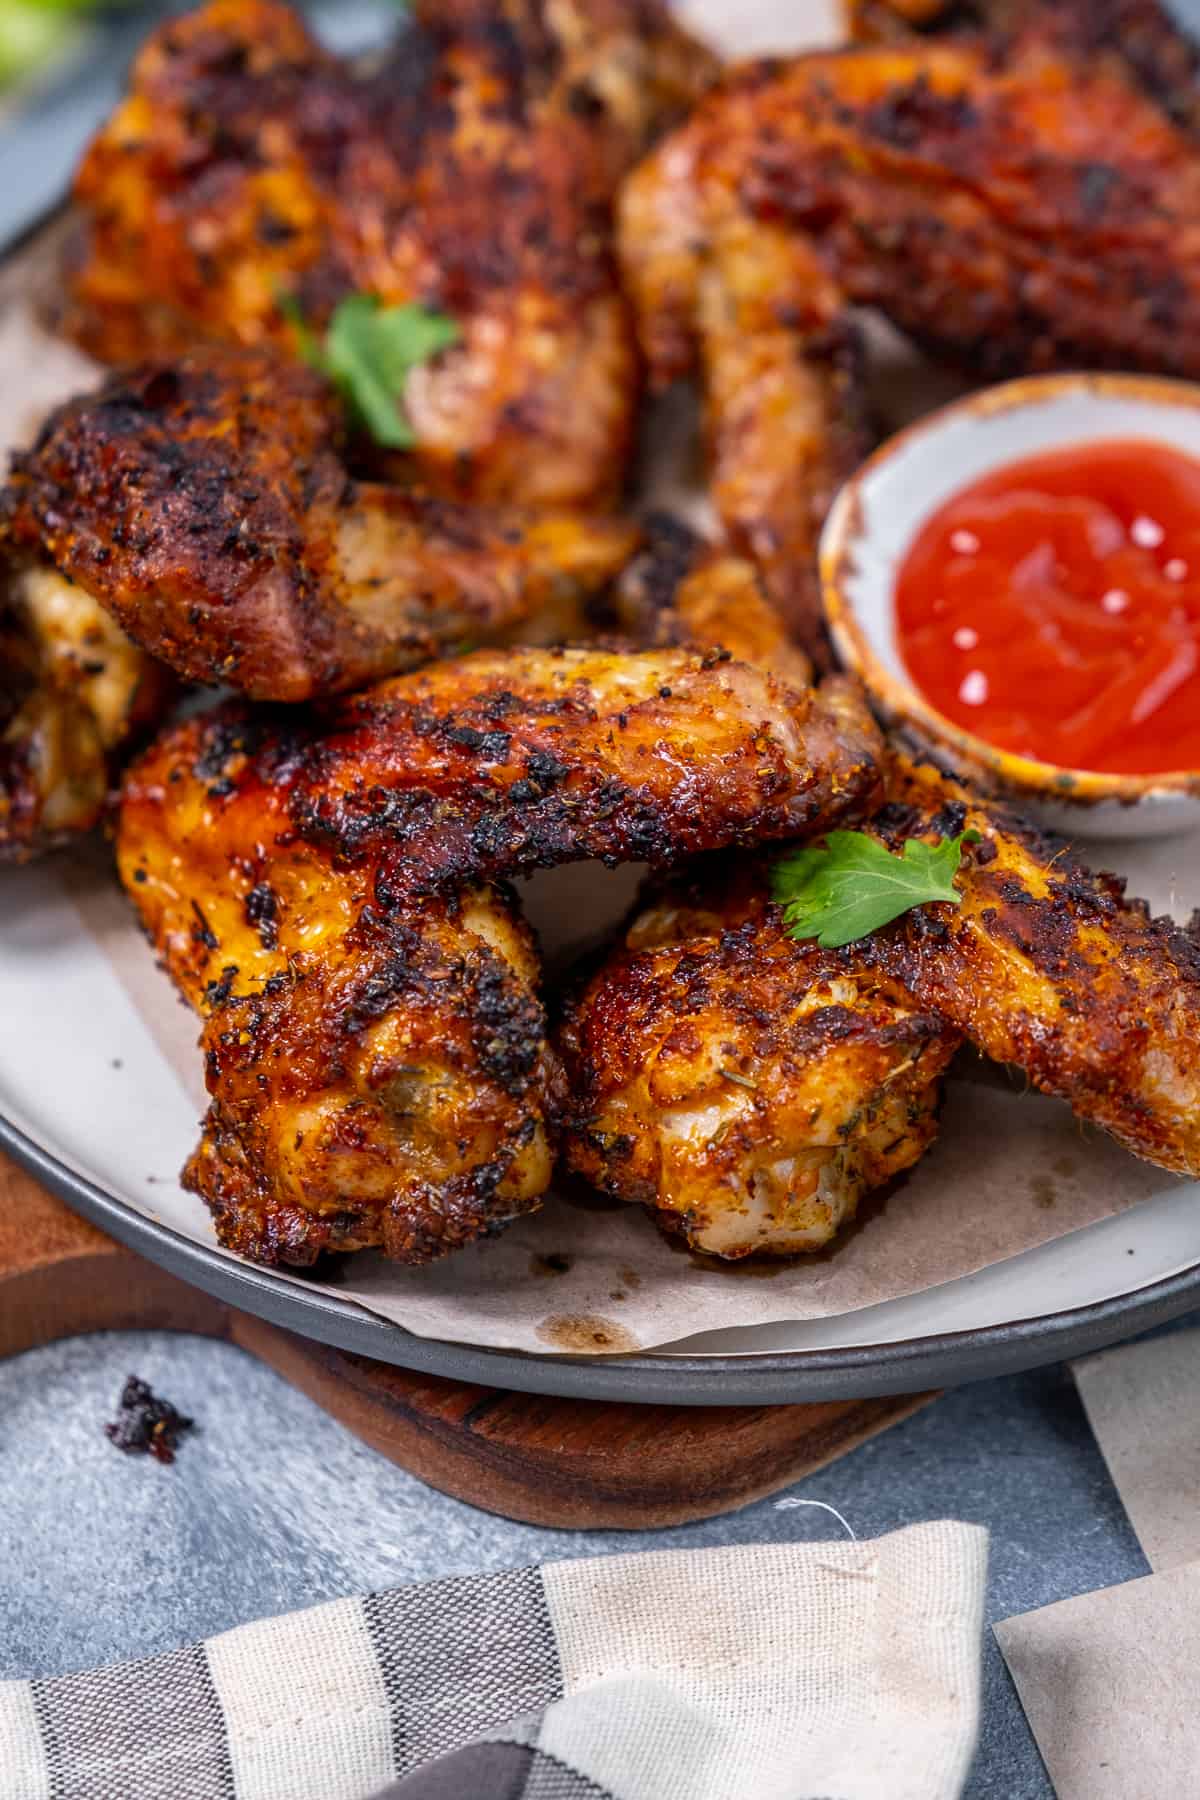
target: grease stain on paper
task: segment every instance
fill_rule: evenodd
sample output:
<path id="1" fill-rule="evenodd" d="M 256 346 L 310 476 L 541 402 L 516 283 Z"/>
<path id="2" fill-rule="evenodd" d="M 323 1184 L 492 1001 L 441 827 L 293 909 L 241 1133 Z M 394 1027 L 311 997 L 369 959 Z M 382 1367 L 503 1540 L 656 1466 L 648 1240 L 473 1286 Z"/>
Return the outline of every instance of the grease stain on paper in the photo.
<path id="1" fill-rule="evenodd" d="M 559 1350 L 595 1354 L 614 1354 L 631 1352 L 641 1348 L 638 1339 L 624 1327 L 598 1314 L 550 1315 L 537 1327 L 537 1338 Z"/>

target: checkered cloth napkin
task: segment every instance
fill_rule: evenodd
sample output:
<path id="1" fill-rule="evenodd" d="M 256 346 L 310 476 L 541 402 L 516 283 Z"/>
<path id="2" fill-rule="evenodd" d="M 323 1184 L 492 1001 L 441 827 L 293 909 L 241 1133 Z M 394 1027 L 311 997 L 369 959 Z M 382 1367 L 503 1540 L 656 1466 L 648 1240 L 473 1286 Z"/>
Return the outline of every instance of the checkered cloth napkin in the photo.
<path id="1" fill-rule="evenodd" d="M 393 1800 L 950 1800 L 959 1793 L 975 1745 L 986 1533 L 945 1521 L 913 1526 L 874 1541 L 756 1546 L 583 1559 L 398 1589 L 243 1626 L 183 1651 L 61 1678 L 0 1684 L 0 1792 L 6 1800 L 369 1800 L 383 1791 Z"/>

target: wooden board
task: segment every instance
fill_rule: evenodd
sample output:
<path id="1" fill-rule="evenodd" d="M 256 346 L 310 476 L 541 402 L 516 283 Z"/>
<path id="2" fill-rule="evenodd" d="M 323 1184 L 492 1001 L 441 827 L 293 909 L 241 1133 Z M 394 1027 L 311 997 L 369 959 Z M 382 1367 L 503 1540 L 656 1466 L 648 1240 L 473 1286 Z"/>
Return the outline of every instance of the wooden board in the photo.
<path id="1" fill-rule="evenodd" d="M 558 1399 L 460 1383 L 404 1370 L 306 1340 L 233 1310 L 133 1253 L 75 1215 L 9 1161 L 0 1157 L 0 1357 L 67 1336 L 106 1329 L 166 1328 L 220 1337 L 259 1357 L 383 1455 L 432 1485 L 472 1504 L 523 1522 L 560 1527 L 655 1527 L 732 1511 L 833 1460 L 935 1397 L 929 1394 L 791 1406 L 694 1408 Z"/>

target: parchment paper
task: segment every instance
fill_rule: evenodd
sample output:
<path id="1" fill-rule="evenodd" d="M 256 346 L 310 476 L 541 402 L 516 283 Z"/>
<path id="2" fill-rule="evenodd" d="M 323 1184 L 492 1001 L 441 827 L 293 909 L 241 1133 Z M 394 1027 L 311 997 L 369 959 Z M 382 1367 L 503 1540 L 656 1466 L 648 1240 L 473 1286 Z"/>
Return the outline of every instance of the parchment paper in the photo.
<path id="1" fill-rule="evenodd" d="M 1200 1660 L 1200 1563 L 1067 1600 L 996 1625 L 995 1632 L 1059 1800 L 1185 1800 L 1199 1792 L 1200 1736 L 1196 1718 L 1196 1669 Z"/>
<path id="2" fill-rule="evenodd" d="M 1072 1369 L 1088 1418 L 1116 1488 L 1152 1569 L 1159 1572 L 1200 1560 L 1200 1330 L 1188 1330 L 1123 1346 L 1074 1362 Z"/>
<path id="3" fill-rule="evenodd" d="M 1079 1126 L 1066 1107 L 1024 1091 L 1007 1074 L 966 1056 L 952 1075 L 940 1141 L 907 1180 L 882 1201 L 873 1201 L 830 1251 L 798 1262 L 730 1270 L 668 1245 L 642 1213 L 574 1189 L 549 1196 L 542 1212 L 518 1223 L 498 1240 L 426 1269 L 404 1271 L 369 1253 L 343 1261 L 335 1290 L 421 1335 L 531 1351 L 609 1354 L 670 1343 L 700 1331 L 827 1318 L 945 1283 L 1114 1214 L 1170 1187 L 1172 1180 Z M 200 1114 L 205 1104 L 195 1024 L 156 967 L 107 868 L 88 855 L 60 861 L 54 876 L 70 890 L 82 924 L 110 964 Z M 0 449 L 26 438 L 44 407 L 95 376 L 77 354 L 40 334 L 26 301 L 33 275 L 29 256 L 0 281 L 0 390 L 4 395 Z M 590 866 L 536 878 L 527 888 L 528 907 L 552 961 L 621 917 L 638 874 Z M 1175 899 L 1183 916 L 1200 890 L 1200 839 L 1092 850 L 1093 860 L 1124 870 L 1158 909 Z M 724 6 L 719 0 L 691 0 L 685 11 L 704 22 L 734 19 L 737 49 L 775 47 L 829 32 L 829 7 Z M 893 419 L 943 399 L 946 383 L 883 334 L 880 361 Z M 166 1182 L 154 1189 L 155 1215 L 208 1246 L 214 1239 L 202 1204 Z M 661 470 L 677 445 L 678 424 L 667 427 Z"/>
<path id="4" fill-rule="evenodd" d="M 1200 1647 L 1197 1607 L 1200 1602 L 1200 1331 L 1190 1330 L 1127 1345 L 1079 1360 L 1071 1365 L 1089 1420 L 1153 1576 L 1075 1598 L 999 1623 L 994 1631 L 1060 1800 L 1136 1800 L 1196 1793 L 1200 1748 L 1195 1702 L 1195 1674 Z"/>

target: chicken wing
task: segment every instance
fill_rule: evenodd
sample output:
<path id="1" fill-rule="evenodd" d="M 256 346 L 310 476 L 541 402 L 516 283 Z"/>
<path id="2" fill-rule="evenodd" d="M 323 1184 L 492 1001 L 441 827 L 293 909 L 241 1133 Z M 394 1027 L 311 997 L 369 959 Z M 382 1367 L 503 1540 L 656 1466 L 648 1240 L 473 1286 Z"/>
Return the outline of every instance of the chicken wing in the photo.
<path id="1" fill-rule="evenodd" d="M 638 384 L 631 333 L 611 265 L 611 202 L 616 183 L 664 123 L 679 115 L 712 76 L 712 59 L 673 25 L 659 0 L 423 0 L 391 56 L 365 74 L 325 53 L 281 0 L 214 0 L 155 32 L 134 64 L 129 94 L 85 155 L 74 189 L 81 227 L 65 275 L 65 326 L 90 351 L 111 363 L 192 349 L 198 337 L 291 346 L 279 295 L 284 292 L 319 326 L 347 293 L 370 292 L 388 303 L 421 302 L 453 316 L 462 342 L 410 379 L 404 400 L 421 446 L 414 456 L 423 483 L 460 496 L 543 505 L 591 504 L 614 495 L 622 480 Z"/>
<path id="2" fill-rule="evenodd" d="M 225 349 L 148 365 L 114 376 L 100 392 L 69 401 L 51 416 L 31 450 L 15 458 L 9 487 L 0 497 L 0 532 L 20 554 L 47 558 L 83 592 L 101 603 L 134 639 L 192 681 L 225 683 L 255 698 L 293 701 L 362 684 L 474 640 L 536 629 L 543 613 L 553 625 L 621 570 L 637 541 L 637 528 L 615 517 L 589 521 L 567 512 L 526 513 L 513 508 L 474 506 L 350 479 L 338 453 L 337 409 L 323 379 L 268 352 Z"/>
<path id="3" fill-rule="evenodd" d="M 917 1007 L 899 982 L 874 968 L 856 947 L 830 952 L 793 940 L 769 897 L 762 870 L 700 865 L 650 892 L 597 972 L 568 1002 L 557 1040 L 565 1075 L 559 1128 L 566 1165 L 609 1194 L 647 1207 L 665 1229 L 683 1234 L 694 1249 L 731 1260 L 756 1253 L 790 1255 L 822 1249 L 854 1214 L 860 1198 L 916 1162 L 936 1135 L 942 1074 L 961 1039 L 936 1011 Z"/>
<path id="4" fill-rule="evenodd" d="M 873 973 L 900 982 L 921 1008 L 938 1013 L 990 1057 L 1021 1068 L 1037 1088 L 1068 1101 L 1079 1116 L 1102 1126 L 1130 1151 L 1168 1169 L 1200 1177 L 1200 941 L 1168 920 L 1151 918 L 1144 903 L 1126 898 L 1121 880 L 1086 869 L 1070 852 L 933 769 L 901 755 L 888 782 L 889 802 L 869 828 L 892 848 L 907 839 L 977 830 L 983 841 L 964 847 L 959 907 L 938 904 L 917 908 L 858 946 Z"/>
<path id="5" fill-rule="evenodd" d="M 619 253 L 652 377 L 661 385 L 699 366 L 706 388 L 714 500 L 735 542 L 762 564 L 771 590 L 812 643 L 820 640 L 813 548 L 830 490 L 855 449 L 851 304 L 877 305 L 904 332 L 986 376 L 1069 363 L 1200 374 L 1200 245 L 1193 223 L 1200 201 L 1200 156 L 1190 135 L 1173 124 L 1114 57 L 1093 58 L 1034 25 L 993 39 L 940 39 L 748 65 L 732 73 L 627 181 L 620 204 Z"/>
<path id="6" fill-rule="evenodd" d="M 1008 0 L 849 0 L 846 10 L 852 35 L 862 42 L 893 42 L 926 32 L 996 38 L 1016 36 L 1030 29 L 1090 59 L 1113 58 L 1176 122 L 1193 132 L 1200 128 L 1200 51 L 1161 0 Z"/>
<path id="7" fill-rule="evenodd" d="M 211 1205 L 222 1241 L 262 1261 L 309 1262 L 322 1249 L 378 1245 L 399 1260 L 423 1262 L 534 1206 L 550 1175 L 544 1125 L 551 1072 L 529 941 L 498 882 L 575 858 L 663 862 L 711 848 L 794 835 L 871 806 L 878 793 L 880 740 L 851 688 L 800 691 L 716 652 L 486 651 L 391 680 L 311 717 L 225 708 L 170 731 L 131 772 L 125 785 L 118 844 L 121 875 L 174 979 L 206 1018 L 203 1037 L 212 1107 L 185 1180 Z"/>
<path id="8" fill-rule="evenodd" d="M 23 861 L 97 825 L 107 804 L 121 748 L 162 713 L 172 690 L 168 673 L 137 648 L 86 592 L 47 568 L 16 564 L 0 574 L 0 861 Z"/>

